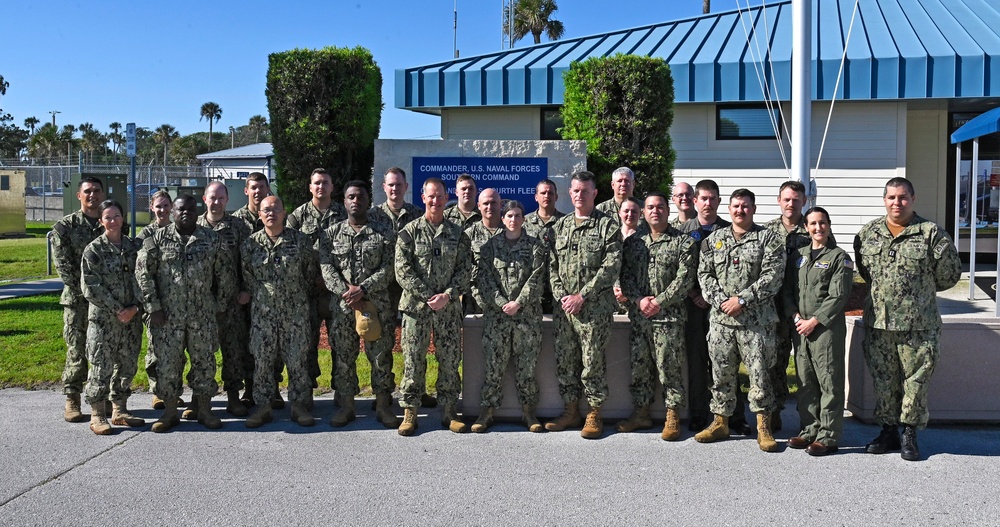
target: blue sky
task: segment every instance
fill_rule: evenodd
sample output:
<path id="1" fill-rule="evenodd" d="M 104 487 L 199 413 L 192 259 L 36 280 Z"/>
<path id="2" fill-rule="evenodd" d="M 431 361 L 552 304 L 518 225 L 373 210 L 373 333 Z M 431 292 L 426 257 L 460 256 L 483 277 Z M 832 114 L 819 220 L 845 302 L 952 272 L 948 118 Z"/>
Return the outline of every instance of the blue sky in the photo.
<path id="1" fill-rule="evenodd" d="M 0 105 L 21 126 L 25 117 L 34 116 L 46 123 L 55 109 L 57 125 L 91 123 L 104 132 L 112 121 L 154 128 L 167 122 L 184 135 L 208 129 L 206 121 L 199 121 L 199 107 L 208 100 L 218 103 L 224 112 L 215 130 L 246 124 L 253 114 L 267 115 L 265 89 L 268 54 L 298 48 L 363 46 L 371 51 L 383 74 L 382 138 L 438 138 L 439 118 L 394 108 L 394 70 L 447 60 L 453 55 L 453 0 L 336 0 L 299 2 L 141 1 L 126 2 L 7 2 L 0 10 L 6 30 L 0 49 L 0 73 L 10 85 Z M 565 24 L 567 38 L 700 15 L 702 0 L 560 0 L 556 18 Z M 458 0 L 458 47 L 462 58 L 500 50 L 501 0 Z M 712 11 L 736 9 L 736 2 L 717 3 Z M 514 45 L 520 48 L 531 44 L 530 36 Z"/>

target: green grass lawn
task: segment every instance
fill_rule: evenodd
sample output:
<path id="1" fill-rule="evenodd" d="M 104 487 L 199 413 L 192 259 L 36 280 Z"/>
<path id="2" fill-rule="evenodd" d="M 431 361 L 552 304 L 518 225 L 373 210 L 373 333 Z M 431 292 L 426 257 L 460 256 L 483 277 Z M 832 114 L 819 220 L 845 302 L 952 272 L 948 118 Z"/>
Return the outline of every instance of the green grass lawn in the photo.
<path id="1" fill-rule="evenodd" d="M 51 229 L 51 225 L 47 223 L 35 222 L 28 222 L 26 230 L 27 238 L 0 239 L 0 283 L 7 282 L 32 280 L 46 277 L 47 268 L 46 263 L 46 235 Z"/>
<path id="2" fill-rule="evenodd" d="M 0 301 L 0 349 L 4 350 L 0 355 L 0 388 L 12 387 L 41 388 L 59 387 L 65 359 L 65 346 L 62 336 L 62 306 L 58 304 L 59 296 L 52 294 Z M 330 351 L 320 350 L 319 360 L 321 372 L 319 393 L 329 392 L 332 364 Z M 148 381 L 144 367 L 147 341 L 144 335 L 138 361 L 139 367 L 133 384 L 136 389 L 148 390 Z M 370 364 L 362 353 L 358 359 L 358 375 L 363 395 L 371 394 L 370 381 Z M 433 355 L 428 355 L 428 382 L 432 390 L 437 376 L 437 363 Z M 395 352 L 393 370 L 397 381 L 401 378 L 403 366 L 402 354 Z M 221 382 L 221 354 L 217 353 L 217 381 Z"/>

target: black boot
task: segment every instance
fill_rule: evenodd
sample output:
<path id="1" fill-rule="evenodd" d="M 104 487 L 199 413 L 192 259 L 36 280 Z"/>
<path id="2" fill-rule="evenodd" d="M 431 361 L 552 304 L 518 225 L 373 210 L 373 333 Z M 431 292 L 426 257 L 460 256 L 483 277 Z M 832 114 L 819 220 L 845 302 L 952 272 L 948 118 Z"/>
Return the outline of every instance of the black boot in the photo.
<path id="1" fill-rule="evenodd" d="M 916 438 L 916 428 L 909 425 L 904 425 L 901 441 L 901 458 L 908 461 L 914 461 L 921 460 Z"/>
<path id="2" fill-rule="evenodd" d="M 890 451 L 899 450 L 901 445 L 898 428 L 896 425 L 883 425 L 880 435 L 866 445 L 866 452 L 874 454 L 883 454 Z"/>
<path id="3" fill-rule="evenodd" d="M 731 416 L 728 421 L 728 425 L 731 432 L 736 435 L 751 437 L 753 436 L 755 429 L 749 425 L 742 412 Z"/>

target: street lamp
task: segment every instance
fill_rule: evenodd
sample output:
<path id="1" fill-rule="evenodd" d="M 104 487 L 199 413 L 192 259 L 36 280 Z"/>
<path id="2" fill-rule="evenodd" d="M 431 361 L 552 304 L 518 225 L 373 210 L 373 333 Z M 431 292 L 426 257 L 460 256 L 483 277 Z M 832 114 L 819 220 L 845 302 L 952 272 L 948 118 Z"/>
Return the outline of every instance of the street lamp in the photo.
<path id="1" fill-rule="evenodd" d="M 56 124 L 56 114 L 61 113 L 60 111 L 50 111 L 47 113 L 50 113 L 52 117 L 52 124 L 55 128 Z"/>

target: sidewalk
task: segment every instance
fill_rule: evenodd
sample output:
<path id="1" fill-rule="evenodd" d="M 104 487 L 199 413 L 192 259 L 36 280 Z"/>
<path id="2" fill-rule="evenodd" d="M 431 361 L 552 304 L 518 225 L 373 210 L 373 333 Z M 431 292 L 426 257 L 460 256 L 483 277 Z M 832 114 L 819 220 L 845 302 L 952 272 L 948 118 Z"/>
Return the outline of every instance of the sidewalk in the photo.
<path id="1" fill-rule="evenodd" d="M 63 288 L 63 283 L 60 278 L 56 277 L 41 280 L 11 284 L 0 285 L 0 300 L 31 296 L 50 293 L 60 293 Z"/>
<path id="2" fill-rule="evenodd" d="M 368 401 L 358 401 L 359 419 L 346 428 L 333 429 L 326 422 L 334 410 L 330 396 L 316 398 L 317 425 L 307 429 L 289 423 L 289 409 L 275 412 L 275 422 L 249 431 L 240 420 L 226 419 L 223 430 L 211 431 L 187 421 L 168 434 L 120 429 L 112 436 L 93 436 L 86 423 L 70 424 L 61 419 L 63 397 L 55 391 L 0 390 L 0 525 L 198 525 L 351 524 L 598 525 L 711 524 L 715 525 L 896 524 L 991 525 L 1000 514 L 1000 498 L 989 483 L 1000 470 L 1000 432 L 994 427 L 933 427 L 918 436 L 925 461 L 905 462 L 895 453 L 879 456 L 863 453 L 863 446 L 879 429 L 848 418 L 840 453 L 817 459 L 797 450 L 785 449 L 784 441 L 798 429 L 793 401 L 782 412 L 787 427 L 777 435 L 783 451 L 763 454 L 752 438 L 736 438 L 713 444 L 698 444 L 685 429 L 681 442 L 660 441 L 658 428 L 644 433 L 618 434 L 609 426 L 600 440 L 583 440 L 578 431 L 532 434 L 515 424 L 498 424 L 489 433 L 459 435 L 440 429 L 438 408 L 422 414 L 416 436 L 405 438 L 375 422 Z M 149 394 L 139 393 L 131 401 L 136 413 L 151 421 L 160 413 L 149 409 Z M 223 417 L 224 399 L 213 400 L 216 414 Z"/>

